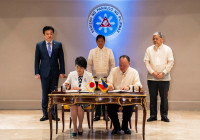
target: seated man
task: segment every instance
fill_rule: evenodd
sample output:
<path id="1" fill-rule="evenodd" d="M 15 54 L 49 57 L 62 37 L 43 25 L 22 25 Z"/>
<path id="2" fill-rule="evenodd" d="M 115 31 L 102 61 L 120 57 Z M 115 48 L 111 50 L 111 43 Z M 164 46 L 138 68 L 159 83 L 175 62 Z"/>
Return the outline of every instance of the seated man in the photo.
<path id="1" fill-rule="evenodd" d="M 107 82 L 109 86 L 109 91 L 114 90 L 131 90 L 132 92 L 134 85 L 134 90 L 138 90 L 139 87 L 142 87 L 139 76 L 138 72 L 133 68 L 130 67 L 130 59 L 128 56 L 124 55 L 121 55 L 119 59 L 119 67 L 116 67 L 112 69 L 107 79 Z M 109 105 L 108 106 L 108 114 L 112 121 L 114 126 L 114 128 L 112 132 L 112 134 L 117 134 L 121 130 L 117 112 L 120 106 L 115 104 L 111 104 Z M 123 130 L 125 134 L 131 134 L 131 132 L 128 128 L 128 122 L 132 115 L 133 107 L 132 105 L 130 106 L 123 106 L 123 113 L 122 130 Z"/>

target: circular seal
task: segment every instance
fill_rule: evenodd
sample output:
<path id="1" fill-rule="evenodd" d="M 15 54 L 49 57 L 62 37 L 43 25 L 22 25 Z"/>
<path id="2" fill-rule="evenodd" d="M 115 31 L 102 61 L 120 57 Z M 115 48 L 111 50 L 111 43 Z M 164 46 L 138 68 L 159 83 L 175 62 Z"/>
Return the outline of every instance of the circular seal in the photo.
<path id="1" fill-rule="evenodd" d="M 115 38 L 121 31 L 123 26 L 123 17 L 121 13 L 115 6 L 108 4 L 101 4 L 92 9 L 88 17 L 88 27 L 90 31 L 95 37 L 100 34 L 105 36 L 108 40 Z"/>

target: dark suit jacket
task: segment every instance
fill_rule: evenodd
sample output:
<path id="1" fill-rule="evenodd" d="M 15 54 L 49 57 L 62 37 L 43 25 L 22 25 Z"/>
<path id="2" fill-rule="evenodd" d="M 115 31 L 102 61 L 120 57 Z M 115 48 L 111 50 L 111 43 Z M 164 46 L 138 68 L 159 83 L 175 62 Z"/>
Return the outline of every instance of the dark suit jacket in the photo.
<path id="1" fill-rule="evenodd" d="M 58 77 L 60 73 L 61 74 L 65 74 L 65 69 L 64 56 L 63 52 L 62 45 L 61 43 L 53 40 L 52 43 L 52 52 L 51 57 L 49 57 L 45 41 L 40 42 L 36 44 L 35 57 L 35 75 L 38 74 L 39 74 L 41 78 L 46 78 L 50 75 L 49 74 L 51 70 L 53 75 L 54 76 Z"/>

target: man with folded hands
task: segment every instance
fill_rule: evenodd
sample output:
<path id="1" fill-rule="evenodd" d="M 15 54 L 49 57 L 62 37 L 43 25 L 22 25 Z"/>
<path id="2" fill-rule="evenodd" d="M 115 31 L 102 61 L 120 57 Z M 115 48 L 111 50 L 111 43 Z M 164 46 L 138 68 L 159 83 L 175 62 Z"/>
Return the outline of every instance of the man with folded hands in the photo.
<path id="1" fill-rule="evenodd" d="M 170 77 L 170 72 L 174 64 L 174 59 L 172 49 L 168 46 L 164 44 L 163 43 L 164 39 L 162 34 L 161 32 L 157 32 L 153 34 L 153 45 L 149 46 L 146 50 L 144 58 L 144 62 L 146 67 L 148 71 L 147 78 L 147 82 L 149 90 L 150 102 L 150 116 L 147 120 L 147 122 L 156 121 L 157 121 L 157 98 L 159 92 L 160 98 L 160 109 L 161 121 L 167 122 L 171 122 L 168 118 L 168 93 L 170 85 L 171 75 Z"/>

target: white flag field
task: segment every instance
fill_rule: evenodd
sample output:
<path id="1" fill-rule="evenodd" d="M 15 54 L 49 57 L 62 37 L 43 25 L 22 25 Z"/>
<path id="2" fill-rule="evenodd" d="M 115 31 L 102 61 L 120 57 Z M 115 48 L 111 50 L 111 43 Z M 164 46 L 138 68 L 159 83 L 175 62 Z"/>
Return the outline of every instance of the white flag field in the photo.
<path id="1" fill-rule="evenodd" d="M 93 92 L 96 88 L 96 86 L 93 76 L 92 79 L 88 82 L 86 86 L 85 85 L 86 89 L 90 92 Z"/>

